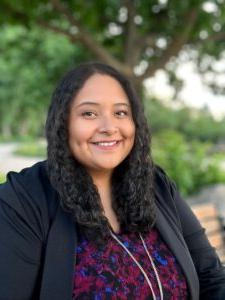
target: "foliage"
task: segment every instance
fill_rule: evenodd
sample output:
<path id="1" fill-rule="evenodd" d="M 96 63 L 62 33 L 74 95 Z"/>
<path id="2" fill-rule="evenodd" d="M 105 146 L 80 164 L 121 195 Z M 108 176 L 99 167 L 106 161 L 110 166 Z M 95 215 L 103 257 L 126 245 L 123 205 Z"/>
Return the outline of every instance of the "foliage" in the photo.
<path id="1" fill-rule="evenodd" d="M 220 168 L 222 161 L 224 164 L 225 158 L 225 154 L 214 154 L 209 160 L 206 166 L 207 171 L 206 172 L 204 175 L 205 175 L 205 182 L 208 184 L 212 184 L 221 182 L 225 183 L 225 170 Z"/>
<path id="2" fill-rule="evenodd" d="M 219 142 L 220 140 L 224 140 L 225 124 L 225 119 L 221 120 L 222 121 L 215 120 L 209 112 L 204 110 L 196 110 L 186 107 L 185 106 L 175 110 L 161 103 L 159 100 L 146 98 L 144 102 L 145 111 L 147 119 L 152 130 L 153 134 L 158 133 L 166 129 L 175 130 L 181 132 L 185 136 L 187 140 L 191 140 L 196 139 L 204 142 L 208 141 L 215 143 Z"/>
<path id="3" fill-rule="evenodd" d="M 44 126 L 47 108 L 54 85 L 61 75 L 79 60 L 80 53 L 77 49 L 73 47 L 65 37 L 61 36 L 55 36 L 54 34 L 35 28 L 31 31 L 21 26 L 13 27 L 8 26 L 1 30 L 1 39 L 0 52 L 1 50 L 0 65 L 0 130 L 3 136 L 19 135 L 22 136 L 30 135 L 37 136 L 43 136 Z"/>
<path id="4" fill-rule="evenodd" d="M 0 21 L 2 25 L 0 29 L 1 37 L 0 52 L 0 134 L 4 138 L 11 136 L 43 136 L 46 113 L 53 88 L 61 75 L 72 66 L 90 59 L 98 59 L 113 65 L 130 78 L 138 85 L 147 77 L 152 75 L 160 68 L 167 70 L 172 83 L 176 86 L 176 68 L 180 60 L 191 59 L 199 63 L 202 75 L 209 71 L 206 67 L 203 71 L 203 66 L 214 66 L 209 61 L 219 58 L 222 54 L 223 45 L 220 39 L 224 23 L 225 5 L 221 4 L 223 0 L 214 2 L 214 11 L 208 13 L 206 8 L 209 1 L 179 1 L 175 0 L 131 1 L 76 1 L 50 0 L 32 1 L 22 0 L 17 2 L 10 0 L 3 0 L 1 4 Z M 189 112 L 185 109 L 175 112 L 161 107 L 159 112 L 156 105 L 153 101 L 149 101 L 151 125 L 155 132 L 165 128 L 180 130 L 191 139 L 197 132 L 196 139 L 217 141 L 223 135 L 225 128 L 225 122 L 215 123 L 210 116 L 203 118 L 191 118 Z M 204 30 L 208 32 L 209 39 L 205 40 L 201 38 Z M 216 44 L 212 42 L 214 38 L 218 39 Z M 186 49 L 185 56 L 181 49 Z M 188 22 L 183 22 L 186 17 Z"/>
<path id="5" fill-rule="evenodd" d="M 46 145 L 42 143 L 40 143 L 36 141 L 32 142 L 28 142 L 22 143 L 19 145 L 14 153 L 14 154 L 22 156 L 31 157 L 41 157 L 45 158 L 46 156 Z"/>
<path id="6" fill-rule="evenodd" d="M 206 143 L 202 143 L 198 141 L 187 141 L 183 135 L 175 131 L 170 130 L 166 130 L 153 136 L 153 157 L 156 163 L 163 167 L 167 171 L 169 175 L 176 183 L 183 195 L 189 195 L 199 190 L 203 186 L 209 184 L 221 182 L 225 182 L 225 172 L 220 167 L 221 160 L 225 160 L 225 155 L 213 155 L 209 156 L 208 153 L 211 145 Z"/>
<path id="7" fill-rule="evenodd" d="M 153 75 L 158 69 L 166 69 L 173 83 L 179 82 L 175 72 L 179 61 L 195 61 L 198 65 L 198 69 L 202 75 L 211 72 L 218 72 L 215 62 L 223 57 L 224 47 L 225 9 L 224 0 L 191 0 L 187 1 L 173 0 L 136 0 L 119 1 L 109 0 L 94 1 L 72 0 L 38 0 L 33 1 L 21 0 L 16 2 L 12 0 L 1 0 L 0 24 L 18 24 L 23 25 L 30 29 L 37 26 L 65 37 L 84 54 L 88 52 L 89 56 L 110 64 L 132 79 L 139 86 L 144 79 Z M 217 86 L 216 79 L 210 85 Z M 217 90 L 221 92 L 221 85 Z"/>

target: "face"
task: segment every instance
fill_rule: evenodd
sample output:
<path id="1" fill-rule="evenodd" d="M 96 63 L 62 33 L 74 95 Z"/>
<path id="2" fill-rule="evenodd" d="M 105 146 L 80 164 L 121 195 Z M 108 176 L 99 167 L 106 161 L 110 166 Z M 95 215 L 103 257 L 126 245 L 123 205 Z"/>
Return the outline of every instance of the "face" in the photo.
<path id="1" fill-rule="evenodd" d="M 93 74 L 86 82 L 76 95 L 71 107 L 69 122 L 69 146 L 75 158 L 86 167 L 89 173 L 104 171 L 105 172 L 112 172 L 114 168 L 118 166 L 127 156 L 133 147 L 135 134 L 135 126 L 133 121 L 131 108 L 128 97 L 119 82 L 115 79 L 107 75 L 97 74 Z"/>

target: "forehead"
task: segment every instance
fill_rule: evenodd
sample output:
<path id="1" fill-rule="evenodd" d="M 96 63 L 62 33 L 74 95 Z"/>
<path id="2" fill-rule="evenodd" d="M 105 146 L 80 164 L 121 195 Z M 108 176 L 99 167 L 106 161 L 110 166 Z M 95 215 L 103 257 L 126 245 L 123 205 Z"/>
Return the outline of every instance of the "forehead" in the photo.
<path id="1" fill-rule="evenodd" d="M 109 101 L 122 102 L 129 104 L 129 100 L 127 95 L 125 91 L 119 82 L 114 78 L 108 75 L 98 74 L 94 74 L 86 80 L 84 84 L 80 90 L 79 90 L 74 99 L 75 104 L 79 104 L 83 102 L 83 101 L 92 100 L 99 102 L 105 101 Z"/>

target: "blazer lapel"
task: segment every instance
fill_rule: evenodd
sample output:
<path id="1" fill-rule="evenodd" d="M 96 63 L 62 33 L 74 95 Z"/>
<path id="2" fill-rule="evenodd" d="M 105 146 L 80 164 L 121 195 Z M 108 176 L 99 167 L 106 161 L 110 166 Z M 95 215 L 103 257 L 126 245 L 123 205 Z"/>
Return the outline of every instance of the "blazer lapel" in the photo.
<path id="1" fill-rule="evenodd" d="M 50 230 L 47 242 L 43 272 L 42 282 L 41 285 L 40 300 L 47 300 L 51 299 L 58 300 L 72 300 L 73 281 L 73 277 L 75 261 L 75 251 L 77 242 L 76 239 L 76 234 L 75 225 L 72 219 L 71 215 L 62 210 L 61 206 L 59 204 L 58 206 L 55 218 Z"/>
<path id="2" fill-rule="evenodd" d="M 180 265 L 186 278 L 188 284 L 190 295 L 190 299 L 195 300 L 199 300 L 199 283 L 196 271 L 189 252 L 181 235 L 177 227 L 171 224 L 161 211 L 157 207 L 156 214 L 156 226 L 161 234 L 163 238 L 173 253 Z"/>

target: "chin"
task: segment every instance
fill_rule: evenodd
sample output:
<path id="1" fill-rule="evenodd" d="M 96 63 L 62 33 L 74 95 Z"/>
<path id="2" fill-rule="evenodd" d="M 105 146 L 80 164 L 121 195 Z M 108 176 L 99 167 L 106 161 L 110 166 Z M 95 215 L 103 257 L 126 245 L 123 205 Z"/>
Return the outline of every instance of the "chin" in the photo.
<path id="1" fill-rule="evenodd" d="M 104 164 L 103 166 L 103 164 L 96 166 L 96 170 L 103 171 L 113 171 L 120 163 L 111 164 L 113 163 L 109 164 Z"/>
<path id="2" fill-rule="evenodd" d="M 115 165 L 111 165 L 103 166 L 99 167 L 99 170 L 106 171 L 113 171 L 118 165 L 119 164 Z"/>

